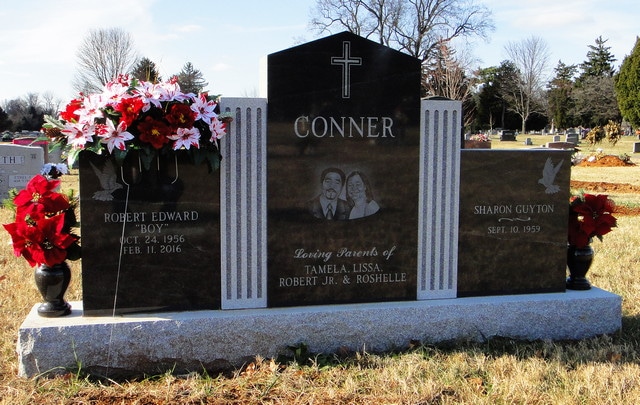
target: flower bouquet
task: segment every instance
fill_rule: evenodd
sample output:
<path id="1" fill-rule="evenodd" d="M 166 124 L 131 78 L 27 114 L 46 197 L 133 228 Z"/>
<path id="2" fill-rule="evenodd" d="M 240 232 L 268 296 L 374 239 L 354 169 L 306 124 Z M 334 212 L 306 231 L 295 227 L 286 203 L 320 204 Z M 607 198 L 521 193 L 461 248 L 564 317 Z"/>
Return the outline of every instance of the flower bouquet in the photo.
<path id="1" fill-rule="evenodd" d="M 160 154 L 168 154 L 178 150 L 186 150 L 196 165 L 207 160 L 211 172 L 217 170 L 221 158 L 218 141 L 226 132 L 226 123 L 230 120 L 227 116 L 218 114 L 218 96 L 210 96 L 206 93 L 197 94 L 181 92 L 176 76 L 165 82 L 154 83 L 132 79 L 126 75 L 122 75 L 107 84 L 101 93 L 80 96 L 70 101 L 59 114 L 59 118 L 45 117 L 44 130 L 54 142 L 61 145 L 66 152 L 69 165 L 73 165 L 80 151 L 89 150 L 99 154 L 112 154 L 120 166 L 130 150 L 139 150 L 144 168 L 149 169 L 152 161 Z"/>
<path id="2" fill-rule="evenodd" d="M 491 140 L 488 135 L 480 133 L 469 136 L 469 139 L 464 141 L 464 149 L 491 149 Z"/>
<path id="3" fill-rule="evenodd" d="M 70 280 L 70 269 L 65 260 L 76 260 L 80 258 L 79 236 L 74 233 L 72 229 L 77 226 L 75 211 L 77 200 L 72 194 L 64 194 L 56 191 L 61 180 L 51 179 L 39 174 L 31 179 L 25 189 L 13 194 L 13 198 L 4 203 L 15 209 L 15 222 L 3 225 L 11 237 L 14 254 L 18 257 L 23 256 L 30 266 L 37 266 L 35 273 L 36 284 L 45 302 L 38 309 L 39 315 L 48 317 L 66 315 L 72 311 L 63 297 Z"/>
<path id="4" fill-rule="evenodd" d="M 604 235 L 610 232 L 616 225 L 616 219 L 612 214 L 615 210 L 615 203 L 606 195 L 581 194 L 577 196 L 572 196 L 570 203 L 569 223 L 568 234 L 568 245 L 583 248 L 590 244 L 593 238 L 595 237 L 602 241 Z"/>
<path id="5" fill-rule="evenodd" d="M 615 203 L 606 195 L 583 194 L 571 197 L 570 204 L 568 235 L 567 265 L 569 269 L 570 275 L 566 283 L 567 289 L 578 290 L 587 290 L 591 288 L 590 282 L 586 279 L 586 275 L 592 263 L 594 252 L 590 244 L 594 237 L 602 240 L 603 235 L 609 233 L 616 224 L 616 219 L 612 214 L 615 210 Z"/>
<path id="6" fill-rule="evenodd" d="M 490 142 L 490 138 L 485 134 L 479 133 L 477 134 L 471 135 L 469 139 L 473 141 L 488 142 Z"/>

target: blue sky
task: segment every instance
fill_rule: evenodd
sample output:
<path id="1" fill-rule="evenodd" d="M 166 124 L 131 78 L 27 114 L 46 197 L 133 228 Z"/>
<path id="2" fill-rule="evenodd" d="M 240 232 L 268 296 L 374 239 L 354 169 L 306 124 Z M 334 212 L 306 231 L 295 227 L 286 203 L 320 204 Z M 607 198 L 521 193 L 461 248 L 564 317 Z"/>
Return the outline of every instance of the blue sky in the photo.
<path id="1" fill-rule="evenodd" d="M 316 0 L 191 0 L 184 2 L 164 0 L 20 0 L 0 0 L 0 102 L 33 93 L 51 92 L 63 102 L 75 96 L 71 85 L 76 66 L 76 50 L 90 28 L 120 27 L 131 34 L 138 54 L 154 61 L 165 78 L 180 71 L 185 62 L 189 61 L 205 75 L 209 91 L 231 97 L 258 96 L 260 84 L 260 59 L 269 54 L 318 37 L 309 30 L 310 11 Z M 509 41 L 517 42 L 533 35 L 543 38 L 551 50 L 550 69 L 560 60 L 568 64 L 579 63 L 585 60 L 588 49 L 599 35 L 608 40 L 607 44 L 617 59 L 616 66 L 630 53 L 640 32 L 640 6 L 638 0 L 519 0 L 485 0 L 484 4 L 492 10 L 495 27 L 488 43 L 478 40 L 470 47 L 479 67 L 497 65 L 506 58 L 504 47 Z"/>

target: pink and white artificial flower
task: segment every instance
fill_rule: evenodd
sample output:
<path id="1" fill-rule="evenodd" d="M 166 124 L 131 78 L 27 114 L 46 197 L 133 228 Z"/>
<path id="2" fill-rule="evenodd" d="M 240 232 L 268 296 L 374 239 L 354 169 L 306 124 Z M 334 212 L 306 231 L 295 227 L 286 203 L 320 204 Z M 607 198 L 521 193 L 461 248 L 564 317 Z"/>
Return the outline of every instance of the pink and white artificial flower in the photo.
<path id="1" fill-rule="evenodd" d="M 211 134 L 210 142 L 213 142 L 217 147 L 218 145 L 217 140 L 221 139 L 225 135 L 226 131 L 226 124 L 218 119 L 217 117 L 213 117 L 209 126 L 212 136 Z"/>
<path id="2" fill-rule="evenodd" d="M 112 153 L 114 148 L 121 150 L 125 150 L 126 148 L 125 142 L 134 138 L 134 136 L 126 130 L 126 123 L 120 122 L 117 128 L 116 128 L 111 120 L 107 119 L 105 124 L 96 124 L 96 133 L 100 138 L 100 142 L 107 145 L 110 154 Z"/>
<path id="3" fill-rule="evenodd" d="M 150 82 L 140 81 L 137 87 L 135 87 L 135 91 L 142 99 L 144 103 L 144 107 L 142 109 L 143 112 L 147 112 L 151 107 L 151 105 L 155 106 L 156 108 L 161 109 L 162 107 L 160 100 L 161 91 L 159 86 Z"/>
<path id="4" fill-rule="evenodd" d="M 176 77 L 174 75 L 169 81 L 165 82 L 158 83 L 156 86 L 159 92 L 159 97 L 157 98 L 161 101 L 175 101 L 182 102 L 191 99 L 196 96 L 192 93 L 185 94 L 181 91 Z"/>
<path id="5" fill-rule="evenodd" d="M 203 93 L 198 96 L 193 97 L 193 103 L 190 108 L 195 112 L 196 112 L 196 116 L 195 120 L 201 120 L 210 125 L 213 118 L 217 118 L 217 114 L 214 111 L 217 105 L 217 103 L 213 100 L 207 100 L 207 93 Z"/>
<path id="6" fill-rule="evenodd" d="M 115 79 L 107 83 L 104 87 L 102 98 L 105 104 L 113 106 L 119 103 L 120 99 L 126 97 L 132 97 L 128 94 L 128 90 L 130 86 L 130 77 L 127 75 L 120 75 Z"/>
<path id="7" fill-rule="evenodd" d="M 95 127 L 85 122 L 78 123 L 66 122 L 60 132 L 67 137 L 67 143 L 71 145 L 76 149 L 83 149 L 87 142 L 92 142 L 95 131 Z"/>
<path id="8" fill-rule="evenodd" d="M 79 116 L 78 123 L 85 123 L 91 125 L 93 124 L 95 119 L 98 118 L 99 119 L 105 117 L 102 110 L 105 106 L 102 96 L 102 94 L 93 94 L 86 96 L 83 100 L 81 108 L 77 109 L 75 113 Z"/>
<path id="9" fill-rule="evenodd" d="M 199 148 L 199 140 L 201 135 L 198 129 L 194 127 L 190 128 L 181 128 L 181 127 L 177 129 L 176 134 L 168 136 L 168 138 L 175 141 L 173 147 L 174 150 L 177 150 L 183 147 L 186 149 L 190 149 L 191 146 Z"/>

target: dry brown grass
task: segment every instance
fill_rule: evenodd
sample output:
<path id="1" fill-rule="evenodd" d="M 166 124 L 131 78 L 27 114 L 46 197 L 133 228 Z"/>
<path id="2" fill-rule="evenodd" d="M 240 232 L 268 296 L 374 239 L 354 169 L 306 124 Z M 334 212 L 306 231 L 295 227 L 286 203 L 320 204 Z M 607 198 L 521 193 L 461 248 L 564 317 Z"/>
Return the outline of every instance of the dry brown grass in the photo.
<path id="1" fill-rule="evenodd" d="M 556 342 L 524 342 L 497 338 L 483 344 L 463 342 L 438 346 L 416 346 L 400 353 L 358 353 L 345 356 L 302 356 L 298 361 L 259 359 L 249 366 L 230 375 L 211 376 L 204 374 L 176 376 L 169 373 L 133 381 L 97 381 L 79 371 L 49 379 L 23 379 L 17 377 L 16 339 L 19 325 L 39 297 L 32 280 L 32 271 L 23 259 L 13 257 L 6 232 L 0 232 L 0 277 L 5 277 L 0 283 L 0 404 L 263 404 L 600 404 L 636 404 L 640 395 L 640 284 L 638 276 L 640 265 L 640 228 L 635 217 L 620 217 L 617 229 L 605 236 L 605 243 L 595 242 L 596 258 L 589 275 L 593 284 L 623 296 L 623 329 L 616 334 L 578 341 Z M 79 268 L 74 262 L 74 275 L 67 299 L 81 300 Z M 11 222 L 12 213 L 0 208 L 0 223 Z M 66 185 L 74 186 L 77 176 L 66 176 Z"/>

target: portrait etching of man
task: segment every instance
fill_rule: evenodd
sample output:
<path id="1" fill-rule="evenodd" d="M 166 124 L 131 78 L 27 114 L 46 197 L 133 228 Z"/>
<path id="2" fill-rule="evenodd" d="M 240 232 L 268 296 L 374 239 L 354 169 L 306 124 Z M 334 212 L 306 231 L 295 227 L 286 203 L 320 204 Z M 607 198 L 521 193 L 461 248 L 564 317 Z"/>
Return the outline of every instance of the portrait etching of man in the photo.
<path id="1" fill-rule="evenodd" d="M 309 214 L 316 218 L 330 220 L 346 220 L 366 217 L 374 214 L 379 211 L 380 207 L 374 199 L 370 181 L 362 171 L 357 170 L 351 171 L 347 177 L 342 169 L 335 167 L 328 167 L 321 172 L 320 179 L 320 193 L 306 203 Z"/>

